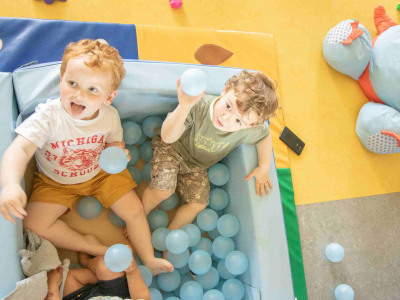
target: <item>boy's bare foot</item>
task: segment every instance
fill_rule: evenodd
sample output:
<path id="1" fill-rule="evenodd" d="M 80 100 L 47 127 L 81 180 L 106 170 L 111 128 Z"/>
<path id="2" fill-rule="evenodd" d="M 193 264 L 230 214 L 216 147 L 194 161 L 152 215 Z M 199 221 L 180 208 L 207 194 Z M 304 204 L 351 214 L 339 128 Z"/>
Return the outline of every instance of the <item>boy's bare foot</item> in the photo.
<path id="1" fill-rule="evenodd" d="M 172 272 L 174 269 L 173 265 L 168 261 L 164 259 L 154 257 L 154 258 L 148 261 L 144 262 L 145 266 L 149 268 L 152 273 L 153 276 L 157 275 L 161 273 Z"/>

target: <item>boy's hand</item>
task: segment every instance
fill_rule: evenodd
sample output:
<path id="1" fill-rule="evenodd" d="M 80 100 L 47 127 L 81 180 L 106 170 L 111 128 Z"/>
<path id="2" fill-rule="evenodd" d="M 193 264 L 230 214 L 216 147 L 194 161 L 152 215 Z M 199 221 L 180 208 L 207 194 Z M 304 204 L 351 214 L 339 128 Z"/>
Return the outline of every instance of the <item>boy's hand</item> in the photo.
<path id="1" fill-rule="evenodd" d="M 248 180 L 253 177 L 257 178 L 256 179 L 256 193 L 259 197 L 264 195 L 264 187 L 265 189 L 267 194 L 269 194 L 269 189 L 273 187 L 271 181 L 269 177 L 269 170 L 264 169 L 260 167 L 256 167 L 253 171 L 249 173 L 245 179 Z"/>
<path id="2" fill-rule="evenodd" d="M 23 220 L 27 213 L 24 208 L 26 204 L 27 200 L 27 196 L 22 188 L 19 184 L 12 184 L 10 185 L 4 186 L 0 196 L 0 212 L 3 217 L 10 222 L 15 223 L 15 221 L 12 216 L 13 215 Z"/>
<path id="3" fill-rule="evenodd" d="M 191 109 L 195 103 L 199 100 L 205 95 L 205 91 L 199 95 L 197 96 L 191 96 L 184 93 L 182 89 L 183 86 L 180 83 L 180 78 L 178 78 L 177 83 L 177 93 L 179 105 L 180 105 L 186 108 Z"/>

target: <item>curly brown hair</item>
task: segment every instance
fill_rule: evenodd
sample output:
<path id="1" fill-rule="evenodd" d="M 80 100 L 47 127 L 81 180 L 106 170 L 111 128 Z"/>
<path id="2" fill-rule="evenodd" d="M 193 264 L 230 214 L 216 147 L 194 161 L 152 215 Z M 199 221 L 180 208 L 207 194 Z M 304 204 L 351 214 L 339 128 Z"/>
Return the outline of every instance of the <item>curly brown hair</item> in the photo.
<path id="1" fill-rule="evenodd" d="M 274 115 L 274 113 L 278 107 L 278 98 L 276 92 L 276 87 L 273 81 L 261 72 L 250 72 L 244 69 L 240 74 L 232 76 L 227 82 L 225 88 L 226 91 L 233 89 L 234 93 L 237 98 L 237 106 L 242 115 L 253 109 L 259 117 L 259 124 L 267 120 Z"/>
<path id="2" fill-rule="evenodd" d="M 97 40 L 86 39 L 69 43 L 65 49 L 60 70 L 61 77 L 65 72 L 68 61 L 72 58 L 82 56 L 86 56 L 85 65 L 91 68 L 95 68 L 101 71 L 110 71 L 112 76 L 112 81 L 111 85 L 113 90 L 117 90 L 122 80 L 125 76 L 126 72 L 123 66 L 123 61 L 117 49 L 109 45 L 105 40 L 99 39 Z"/>

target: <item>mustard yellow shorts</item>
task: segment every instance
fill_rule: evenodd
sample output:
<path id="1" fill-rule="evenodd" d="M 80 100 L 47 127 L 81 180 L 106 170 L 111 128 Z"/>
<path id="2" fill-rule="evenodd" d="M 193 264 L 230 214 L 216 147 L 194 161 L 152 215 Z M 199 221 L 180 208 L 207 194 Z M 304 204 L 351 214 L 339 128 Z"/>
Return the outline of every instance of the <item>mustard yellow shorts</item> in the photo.
<path id="1" fill-rule="evenodd" d="M 126 168 L 125 170 L 117 174 L 109 174 L 101 170 L 95 177 L 88 181 L 81 183 L 68 185 L 59 183 L 38 172 L 34 172 L 34 181 L 33 190 L 28 202 L 42 202 L 65 205 L 70 209 L 74 203 L 74 202 L 85 196 L 95 196 L 104 207 L 108 208 L 125 194 L 137 186 L 137 185 Z"/>

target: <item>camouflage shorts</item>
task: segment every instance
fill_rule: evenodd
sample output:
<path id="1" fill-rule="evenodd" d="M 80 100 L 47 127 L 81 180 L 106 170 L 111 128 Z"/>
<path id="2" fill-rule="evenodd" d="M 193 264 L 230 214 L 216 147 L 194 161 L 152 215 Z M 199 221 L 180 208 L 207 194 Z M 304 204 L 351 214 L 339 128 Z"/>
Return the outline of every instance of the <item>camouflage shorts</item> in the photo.
<path id="1" fill-rule="evenodd" d="M 153 140 L 152 145 L 154 153 L 152 161 L 151 177 L 150 188 L 158 190 L 164 190 L 174 192 L 176 190 L 183 203 L 196 203 L 208 205 L 210 188 L 207 169 L 201 168 L 193 165 L 187 164 L 175 149 L 170 145 L 163 142 L 159 136 L 156 136 Z"/>

